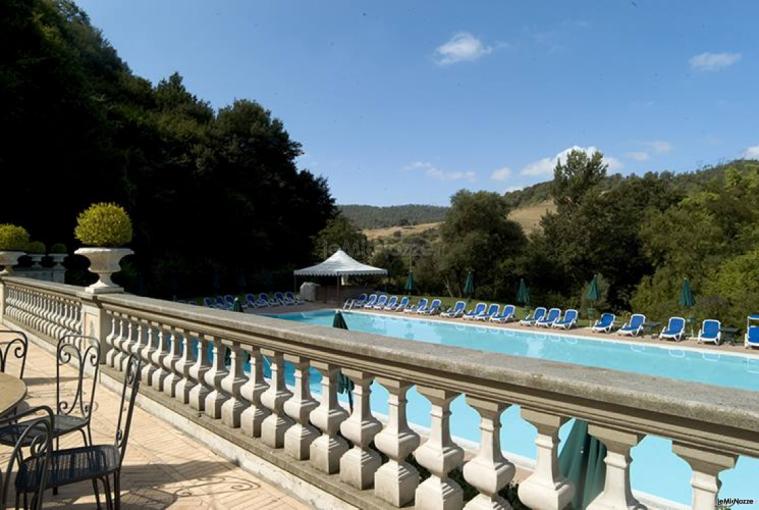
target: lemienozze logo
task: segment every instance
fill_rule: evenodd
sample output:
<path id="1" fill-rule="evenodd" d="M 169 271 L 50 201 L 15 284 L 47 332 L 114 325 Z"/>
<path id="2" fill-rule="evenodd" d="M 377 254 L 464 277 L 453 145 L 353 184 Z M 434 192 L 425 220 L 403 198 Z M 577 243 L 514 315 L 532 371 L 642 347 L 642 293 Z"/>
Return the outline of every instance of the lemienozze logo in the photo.
<path id="1" fill-rule="evenodd" d="M 737 506 L 746 505 L 753 505 L 756 501 L 753 499 L 731 498 L 720 498 L 717 502 L 717 510 L 727 510 Z"/>

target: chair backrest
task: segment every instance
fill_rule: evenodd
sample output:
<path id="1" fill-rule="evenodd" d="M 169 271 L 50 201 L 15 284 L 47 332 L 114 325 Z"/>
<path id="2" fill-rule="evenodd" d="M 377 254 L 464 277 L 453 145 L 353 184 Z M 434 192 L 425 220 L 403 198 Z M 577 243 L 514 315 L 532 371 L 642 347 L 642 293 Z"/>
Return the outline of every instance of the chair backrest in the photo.
<path id="1" fill-rule="evenodd" d="M 533 314 L 533 318 L 534 320 L 538 320 L 542 318 L 546 314 L 547 310 L 545 307 L 538 307 L 534 310 Z"/>
<path id="2" fill-rule="evenodd" d="M 380 295 L 377 301 L 378 306 L 379 305 L 383 305 L 387 302 L 388 298 L 388 296 L 384 294 Z"/>
<path id="3" fill-rule="evenodd" d="M 671 331 L 679 331 L 684 330 L 685 326 L 685 319 L 681 317 L 674 316 L 669 319 L 668 324 L 668 329 Z"/>
<path id="4" fill-rule="evenodd" d="M 283 293 L 281 292 L 275 292 L 274 294 L 274 298 L 281 301 L 285 301 L 285 298 Z"/>
<path id="5" fill-rule="evenodd" d="M 225 304 L 231 305 L 235 302 L 234 301 L 236 298 L 232 295 L 230 295 L 228 294 L 224 296 L 224 301 L 227 303 Z"/>
<path id="6" fill-rule="evenodd" d="M 0 330 L 0 372 L 5 373 L 9 373 L 11 368 L 8 363 L 10 359 L 17 359 L 14 363 L 18 365 L 18 368 L 13 370 L 14 374 L 18 374 L 18 378 L 23 379 L 28 348 L 28 339 L 25 333 L 19 331 L 9 330 Z"/>
<path id="7" fill-rule="evenodd" d="M 427 307 L 428 303 L 428 299 L 426 298 L 421 298 L 418 303 L 417 305 L 417 309 L 424 309 Z"/>
<path id="8" fill-rule="evenodd" d="M 370 305 L 374 304 L 377 300 L 377 295 L 375 294 L 371 294 L 368 298 L 367 302 L 366 304 Z"/>
<path id="9" fill-rule="evenodd" d="M 398 296 L 394 296 L 396 295 L 390 297 L 387 303 L 388 306 L 394 306 L 397 304 L 398 300 Z"/>
<path id="10" fill-rule="evenodd" d="M 486 315 L 491 316 L 498 314 L 498 313 L 500 309 L 500 305 L 495 303 L 489 305 Z"/>
<path id="11" fill-rule="evenodd" d="M 702 337 L 715 338 L 717 337 L 719 333 L 721 328 L 721 324 L 719 320 L 709 319 L 705 319 L 702 324 Z"/>
<path id="12" fill-rule="evenodd" d="M 270 300 L 269 296 L 265 293 L 260 293 L 259 295 L 259 299 L 262 300 L 266 301 L 268 303 Z"/>
<path id="13" fill-rule="evenodd" d="M 564 317 L 564 321 L 567 322 L 575 321 L 576 320 L 578 315 L 578 311 L 575 309 L 569 309 L 565 311 Z"/>
<path id="14" fill-rule="evenodd" d="M 101 353 L 99 340 L 93 337 L 78 335 L 63 335 L 58 342 L 56 361 L 56 413 L 64 415 L 79 415 L 88 422 L 91 416 L 100 365 Z M 68 365 L 76 371 L 76 385 L 73 396 L 63 393 L 61 368 Z M 85 376 L 89 373 L 92 379 L 89 395 L 85 394 Z"/>
<path id="15" fill-rule="evenodd" d="M 508 304 L 509 305 L 505 305 L 503 309 L 502 316 L 511 316 L 515 314 L 516 309 L 514 305 Z"/>
<path id="16" fill-rule="evenodd" d="M 455 311 L 459 312 L 464 310 L 466 306 L 466 302 L 464 301 L 457 301 L 454 306 L 454 311 Z"/>
<path id="17" fill-rule="evenodd" d="M 407 296 L 403 296 L 400 301 L 399 304 L 400 307 L 405 307 L 409 302 L 409 297 Z"/>
<path id="18" fill-rule="evenodd" d="M 245 298 L 248 304 L 250 304 L 254 305 L 257 300 L 254 294 L 250 293 L 245 294 Z"/>
<path id="19" fill-rule="evenodd" d="M 365 301 L 367 298 L 367 294 L 365 293 L 363 293 L 358 296 L 357 301 Z"/>
<path id="20" fill-rule="evenodd" d="M 203 300 L 203 304 L 208 307 L 213 307 L 214 305 L 215 304 L 213 299 L 209 297 L 204 297 Z"/>
<path id="21" fill-rule="evenodd" d="M 551 308 L 548 312 L 548 313 L 545 320 L 550 322 L 553 321 L 557 320 L 560 316 L 562 311 L 558 308 Z"/>
<path id="22" fill-rule="evenodd" d="M 749 343 L 759 343 L 759 326 L 753 325 L 752 325 L 748 327 L 747 334 L 748 339 Z"/>
<path id="23" fill-rule="evenodd" d="M 646 320 L 646 316 L 643 314 L 633 314 L 631 317 L 629 324 L 631 329 L 636 329 L 640 328 L 644 324 Z"/>
<path id="24" fill-rule="evenodd" d="M 440 308 L 442 305 L 442 301 L 439 299 L 433 299 L 430 305 L 430 308 L 433 309 Z"/>
<path id="25" fill-rule="evenodd" d="M 134 407 L 140 384 L 141 360 L 137 355 L 131 354 L 127 361 L 122 392 L 115 438 L 115 446 L 121 450 L 120 462 L 123 462 L 127 445 L 132 419 Z M 128 389 L 129 393 L 127 398 Z"/>
<path id="26" fill-rule="evenodd" d="M 607 312 L 602 314 L 598 323 L 598 326 L 604 326 L 604 327 L 612 325 L 615 321 L 616 318 L 614 314 Z"/>
<path id="27" fill-rule="evenodd" d="M 478 315 L 484 313 L 486 309 L 487 305 L 487 304 L 483 302 L 478 302 L 480 303 L 477 303 L 473 312 L 474 314 Z"/>
<path id="28" fill-rule="evenodd" d="M 53 449 L 52 436 L 53 412 L 48 406 L 39 406 L 22 410 L 4 418 L 0 417 L 0 428 L 11 428 L 13 432 L 15 443 L 13 450 L 7 454 L 7 463 L 4 468 L 0 468 L 0 510 L 7 508 L 8 499 L 15 486 L 15 478 L 11 473 L 19 471 L 16 463 L 23 458 L 26 462 L 34 458 L 35 472 L 30 475 L 39 481 L 38 489 L 32 496 L 30 508 L 37 510 L 42 508 L 43 496 L 47 484 L 49 456 Z M 28 448 L 28 452 L 22 458 L 22 448 Z"/>

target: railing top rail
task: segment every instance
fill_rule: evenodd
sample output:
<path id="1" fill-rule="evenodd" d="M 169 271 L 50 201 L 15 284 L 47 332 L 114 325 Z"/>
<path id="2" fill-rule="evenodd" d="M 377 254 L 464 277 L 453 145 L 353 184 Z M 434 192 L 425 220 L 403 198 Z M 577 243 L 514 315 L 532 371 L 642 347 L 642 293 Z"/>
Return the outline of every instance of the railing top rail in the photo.
<path id="1" fill-rule="evenodd" d="M 734 389 L 618 371 L 480 351 L 416 341 L 407 341 L 371 334 L 333 329 L 258 316 L 121 294 L 100 296 L 105 308 L 204 334 L 261 346 L 271 346 L 283 351 L 332 362 L 341 366 L 366 369 L 377 375 L 402 378 L 413 382 L 451 389 L 472 395 L 494 398 L 577 417 L 599 420 L 615 420 L 622 416 L 626 425 L 670 437 L 673 425 L 691 430 L 696 423 L 716 434 L 740 437 L 744 447 L 759 456 L 759 392 Z M 666 429 L 655 430 L 665 416 Z"/>
<path id="2" fill-rule="evenodd" d="M 29 278 L 14 276 L 4 276 L 0 278 L 6 284 L 28 287 L 45 291 L 50 293 L 66 295 L 72 297 L 76 297 L 83 291 L 83 287 L 72 285 Z"/>

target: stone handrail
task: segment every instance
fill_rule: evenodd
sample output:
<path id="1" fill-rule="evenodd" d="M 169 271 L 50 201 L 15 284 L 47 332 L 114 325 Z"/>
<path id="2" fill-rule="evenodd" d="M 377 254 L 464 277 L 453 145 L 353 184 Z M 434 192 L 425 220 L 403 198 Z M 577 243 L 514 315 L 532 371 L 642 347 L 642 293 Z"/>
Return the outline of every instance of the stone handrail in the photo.
<path id="1" fill-rule="evenodd" d="M 509 508 L 498 494 L 514 477 L 514 466 L 502 454 L 500 446 L 500 416 L 509 405 L 520 405 L 522 417 L 537 428 L 537 457 L 533 473 L 519 485 L 519 498 L 531 508 L 559 509 L 568 506 L 575 488 L 560 475 L 557 464 L 559 427 L 572 417 L 589 422 L 589 431 L 607 447 L 605 489 L 588 508 L 636 508 L 629 482 L 630 449 L 648 434 L 671 438 L 674 452 L 692 466 L 693 508 L 715 508 L 720 471 L 733 467 L 738 455 L 759 457 L 759 397 L 758 393 L 601 369 L 339 330 L 123 294 L 88 297 L 80 293 L 87 314 L 99 315 L 99 322 L 92 326 L 109 350 L 105 358 L 108 365 L 121 370 L 129 353 L 139 353 L 144 362 L 142 377 L 151 387 L 273 448 L 282 448 L 296 461 L 306 462 L 326 473 L 339 473 L 340 481 L 358 490 L 369 490 L 390 505 L 399 507 L 414 502 L 417 508 L 463 508 L 463 491 L 448 474 L 463 465 L 464 478 L 480 492 L 464 508 Z M 480 415 L 481 440 L 477 455 L 464 464 L 464 452 L 450 436 L 450 402 L 461 394 Z M 50 294 L 56 285 L 5 277 L 5 310 L 24 309 L 24 321 L 12 314 L 4 319 L 45 329 L 46 315 L 36 315 L 40 306 L 14 305 L 13 293 L 40 294 Z M 431 427 L 424 443 L 406 421 L 406 393 L 413 385 L 431 403 Z M 373 380 L 388 390 L 389 413 L 384 425 L 374 417 L 368 402 Z M 353 380 L 355 404 L 351 415 L 338 403 L 336 390 L 339 372 Z M 320 402 L 316 402 L 309 391 L 309 367 L 322 374 Z M 420 484 L 417 471 L 406 461 L 410 453 L 431 475 Z M 295 367 L 295 384 L 289 387 L 284 382 L 285 362 Z M 262 368 L 264 356 L 271 362 L 271 376 L 265 380 Z M 250 372 L 243 371 L 245 356 L 250 360 Z M 57 295 L 71 296 L 68 286 Z M 385 463 L 375 448 L 387 456 Z"/>
<path id="2" fill-rule="evenodd" d="M 81 301 L 78 294 L 82 291 L 82 287 L 27 278 L 13 277 L 4 277 L 0 302 L 0 315 L 6 320 L 28 329 L 34 333 L 54 339 L 69 334 L 78 334 L 82 332 L 81 317 Z"/>

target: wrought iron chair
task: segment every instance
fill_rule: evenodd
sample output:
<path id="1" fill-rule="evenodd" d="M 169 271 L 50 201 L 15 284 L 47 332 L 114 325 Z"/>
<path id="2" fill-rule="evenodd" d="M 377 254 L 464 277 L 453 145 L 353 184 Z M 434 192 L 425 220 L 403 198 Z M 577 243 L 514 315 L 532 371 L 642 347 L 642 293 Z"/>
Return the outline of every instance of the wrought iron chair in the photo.
<path id="1" fill-rule="evenodd" d="M 5 339 L 0 338 L 0 372 L 6 373 L 9 368 L 8 361 L 13 358 L 20 360 L 18 374 L 18 378 L 23 379 L 27 353 L 28 349 L 28 339 L 26 334 L 22 332 L 13 330 L 0 330 L 0 337 L 7 336 Z"/>
<path id="2" fill-rule="evenodd" d="M 14 415 L 0 420 L 0 426 L 8 426 L 13 427 L 16 439 L 10 456 L 4 470 L 0 469 L 0 510 L 6 510 L 9 497 L 14 486 L 12 474 L 17 461 L 20 467 L 22 463 L 21 448 L 29 445 L 30 453 L 26 461 L 35 461 L 36 475 L 40 482 L 34 490 L 24 494 L 16 491 L 15 500 L 15 508 L 18 509 L 22 495 L 24 508 L 29 508 L 36 510 L 42 507 L 43 495 L 46 485 L 49 460 L 52 450 L 52 428 L 53 412 L 48 406 L 39 406 L 20 411 Z M 22 425 L 17 422 L 18 418 L 24 418 Z M 32 494 L 30 506 L 28 502 L 29 494 Z"/>
<path id="3" fill-rule="evenodd" d="M 78 431 L 82 434 L 85 446 L 92 443 L 90 424 L 91 416 L 100 364 L 100 343 L 96 338 L 78 335 L 64 335 L 58 342 L 56 361 L 56 411 L 53 417 L 52 433 L 57 450 L 60 436 L 73 432 Z M 77 375 L 75 393 L 69 398 L 62 394 L 61 368 L 68 365 L 73 365 Z M 13 428 L 6 426 L 0 428 L 0 444 L 11 446 L 15 444 Z M 85 375 L 88 370 L 92 376 L 91 390 L 87 399 L 84 391 Z M 26 442 L 30 443 L 34 434 L 33 430 L 27 437 Z"/>
<path id="4" fill-rule="evenodd" d="M 135 401 L 139 390 L 141 360 L 133 354 L 128 359 L 121 397 L 121 402 L 114 443 L 58 450 L 51 453 L 47 469 L 44 473 L 36 459 L 31 458 L 21 462 L 15 484 L 17 492 L 22 494 L 39 492 L 46 476 L 47 486 L 55 488 L 88 480 L 92 480 L 99 506 L 98 482 L 102 482 L 105 490 L 107 508 L 120 510 L 120 472 L 127 445 Z M 113 490 L 114 496 L 112 500 L 110 480 L 113 477 Z"/>

